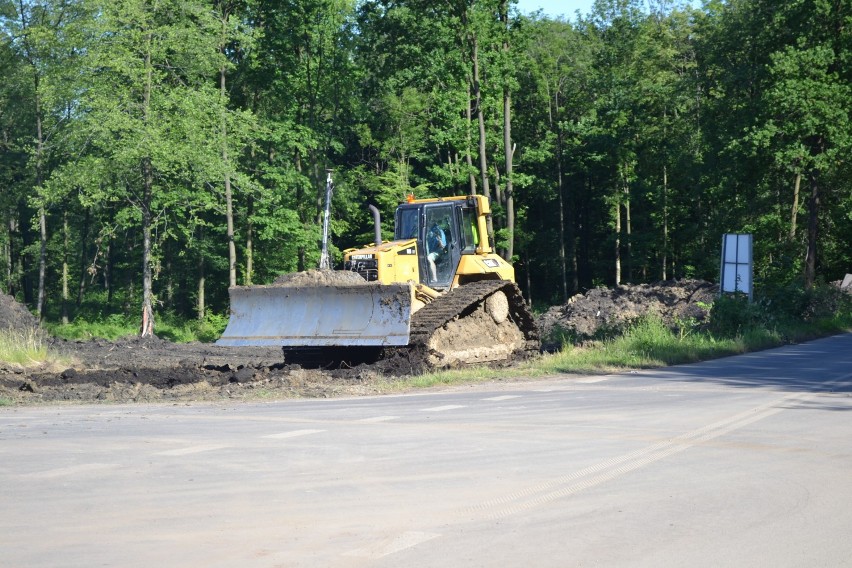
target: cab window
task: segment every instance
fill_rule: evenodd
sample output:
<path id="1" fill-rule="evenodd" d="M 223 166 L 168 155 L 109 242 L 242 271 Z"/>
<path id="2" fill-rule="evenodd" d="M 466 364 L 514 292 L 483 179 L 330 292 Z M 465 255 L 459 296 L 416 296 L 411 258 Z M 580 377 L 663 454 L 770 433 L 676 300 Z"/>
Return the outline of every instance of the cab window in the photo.
<path id="1" fill-rule="evenodd" d="M 395 240 L 418 238 L 418 209 L 414 208 L 406 209 L 402 208 L 398 210 L 395 229 Z"/>
<path id="2" fill-rule="evenodd" d="M 479 243 L 477 225 L 477 218 L 476 211 L 471 208 L 461 208 L 461 249 L 462 254 L 474 254 Z"/>

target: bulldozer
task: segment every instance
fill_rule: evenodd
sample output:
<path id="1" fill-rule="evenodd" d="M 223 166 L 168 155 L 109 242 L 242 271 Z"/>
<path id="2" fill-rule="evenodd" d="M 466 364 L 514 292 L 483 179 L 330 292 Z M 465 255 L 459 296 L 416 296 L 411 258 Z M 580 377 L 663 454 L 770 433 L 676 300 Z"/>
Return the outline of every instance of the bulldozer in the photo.
<path id="1" fill-rule="evenodd" d="M 323 353 L 330 359 L 345 354 L 360 361 L 381 359 L 402 353 L 410 360 L 417 359 L 420 368 L 442 368 L 510 360 L 539 350 L 539 339 L 534 320 L 514 280 L 514 267 L 494 252 L 488 238 L 487 221 L 491 213 L 489 200 L 482 194 L 432 199 L 415 199 L 411 196 L 396 208 L 393 241 L 382 240 L 380 213 L 372 204 L 375 239 L 370 245 L 343 250 L 343 269 L 296 274 L 304 277 L 273 285 L 236 286 L 229 289 L 231 311 L 228 325 L 217 344 L 227 346 L 280 346 L 291 360 L 304 353 Z"/>

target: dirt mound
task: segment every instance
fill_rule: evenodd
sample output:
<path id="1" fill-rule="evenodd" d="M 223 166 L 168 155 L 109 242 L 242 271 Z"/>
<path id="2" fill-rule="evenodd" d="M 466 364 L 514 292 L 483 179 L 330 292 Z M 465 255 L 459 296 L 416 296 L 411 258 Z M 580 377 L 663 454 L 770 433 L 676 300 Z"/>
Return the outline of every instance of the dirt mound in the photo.
<path id="1" fill-rule="evenodd" d="M 39 328 L 38 320 L 28 311 L 26 307 L 18 302 L 11 296 L 4 294 L 0 294 L 0 331 L 10 331 L 21 334 L 28 334 Z"/>
<path id="2" fill-rule="evenodd" d="M 0 403 L 28 404 L 59 401 L 92 402 L 134 402 L 224 400 L 250 398 L 324 397 L 345 394 L 354 395 L 379 393 L 382 387 L 377 370 L 371 366 L 359 365 L 336 368 L 308 368 L 296 363 L 289 363 L 279 347 L 226 347 L 201 343 L 177 344 L 157 338 L 130 337 L 113 341 L 103 340 L 75 341 L 51 340 L 50 346 L 66 357 L 64 369 L 5 367 L 0 362 Z"/>
<path id="3" fill-rule="evenodd" d="M 339 270 L 310 270 L 308 271 L 284 274 L 275 279 L 272 285 L 279 286 L 287 286 L 291 287 L 306 286 L 341 285 L 349 285 L 366 284 L 366 280 L 357 273 L 349 271 Z"/>
<path id="4" fill-rule="evenodd" d="M 669 326 L 692 319 L 700 322 L 706 319 L 710 305 L 718 294 L 718 286 L 709 282 L 700 280 L 663 281 L 655 284 L 625 285 L 614 288 L 597 288 L 573 297 L 564 305 L 552 307 L 539 318 L 537 322 L 543 337 L 552 342 L 565 338 L 582 341 L 599 335 L 606 330 L 616 329 L 642 316 L 657 315 Z"/>

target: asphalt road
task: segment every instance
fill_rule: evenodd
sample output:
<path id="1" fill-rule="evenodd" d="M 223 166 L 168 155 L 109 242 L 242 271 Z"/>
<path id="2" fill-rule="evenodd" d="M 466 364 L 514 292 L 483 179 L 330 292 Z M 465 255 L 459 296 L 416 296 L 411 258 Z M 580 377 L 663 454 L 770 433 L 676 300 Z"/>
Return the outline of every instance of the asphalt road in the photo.
<path id="1" fill-rule="evenodd" d="M 632 374 L 478 386 L 412 395 L 231 405 L 0 407 L 0 567 L 189 566 L 208 567 L 337 566 L 404 567 L 739 566 L 852 567 L 852 334 L 806 344 L 700 364 Z"/>

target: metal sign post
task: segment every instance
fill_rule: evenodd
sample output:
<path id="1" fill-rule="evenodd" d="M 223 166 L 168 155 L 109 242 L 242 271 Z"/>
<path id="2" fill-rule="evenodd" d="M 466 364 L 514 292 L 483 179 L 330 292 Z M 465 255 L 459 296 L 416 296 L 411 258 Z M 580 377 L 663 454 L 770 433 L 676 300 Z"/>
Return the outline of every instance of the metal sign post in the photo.
<path id="1" fill-rule="evenodd" d="M 722 248 L 720 276 L 720 293 L 746 293 L 751 303 L 753 297 L 753 240 L 751 234 L 724 234 L 722 241 Z"/>

